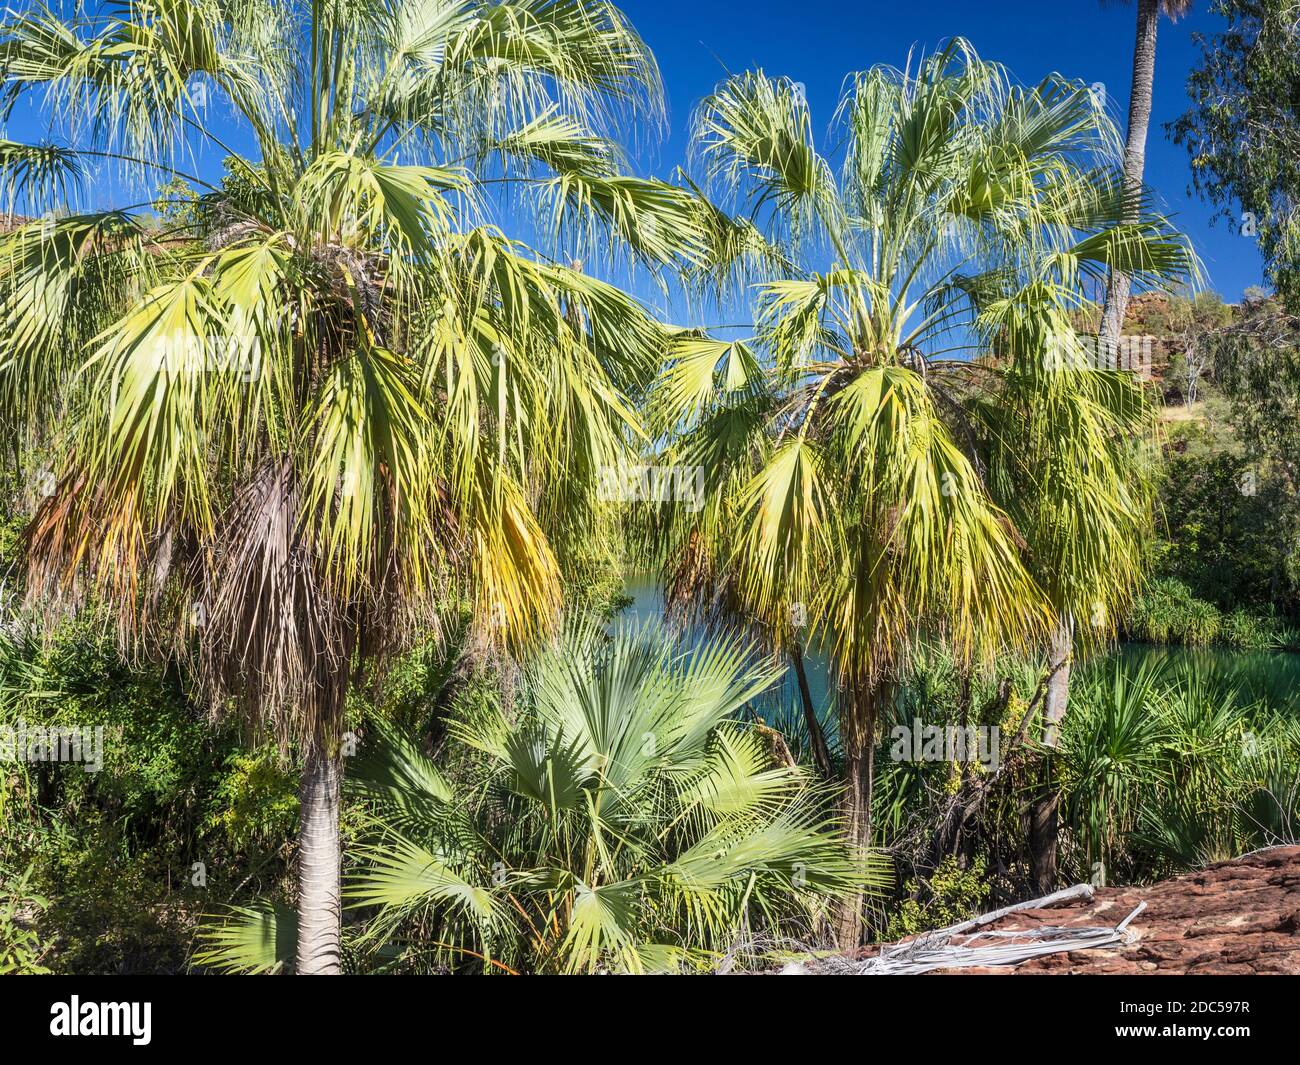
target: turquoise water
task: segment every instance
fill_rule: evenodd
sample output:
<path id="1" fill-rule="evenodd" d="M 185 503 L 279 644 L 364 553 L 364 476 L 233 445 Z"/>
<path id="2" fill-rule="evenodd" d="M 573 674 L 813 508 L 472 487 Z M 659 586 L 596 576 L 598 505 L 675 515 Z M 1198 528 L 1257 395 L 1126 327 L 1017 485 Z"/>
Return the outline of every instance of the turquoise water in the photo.
<path id="1" fill-rule="evenodd" d="M 1289 708 L 1300 714 L 1300 654 L 1241 651 L 1219 648 L 1194 649 L 1127 643 L 1114 651 L 1079 665 L 1080 670 L 1109 670 L 1116 661 L 1135 670 L 1145 666 L 1156 666 L 1175 671 L 1186 664 L 1206 668 L 1238 687 L 1247 698 L 1263 700 L 1280 709 Z M 641 578 L 628 581 L 625 592 L 634 600 L 620 615 L 620 619 L 637 625 L 663 621 L 663 597 L 654 580 Z M 804 659 L 814 703 L 825 717 L 829 708 L 830 679 L 825 656 L 810 649 Z M 774 706 L 795 706 L 798 700 L 798 690 L 792 669 L 787 671 L 783 684 L 764 700 Z M 687 641 L 693 643 L 703 637 L 701 632 L 687 632 Z"/>
<path id="2" fill-rule="evenodd" d="M 638 625 L 663 621 L 663 598 L 660 588 L 651 580 L 635 579 L 628 582 L 625 591 L 634 601 L 619 614 L 620 621 Z M 814 705 L 825 715 L 829 707 L 830 677 L 826 657 L 810 649 L 805 655 L 805 668 Z M 792 669 L 787 669 L 782 685 L 768 696 L 765 701 L 777 704 L 795 705 L 799 698 L 797 682 Z M 704 632 L 691 629 L 686 635 L 686 642 L 693 644 L 704 638 Z"/>

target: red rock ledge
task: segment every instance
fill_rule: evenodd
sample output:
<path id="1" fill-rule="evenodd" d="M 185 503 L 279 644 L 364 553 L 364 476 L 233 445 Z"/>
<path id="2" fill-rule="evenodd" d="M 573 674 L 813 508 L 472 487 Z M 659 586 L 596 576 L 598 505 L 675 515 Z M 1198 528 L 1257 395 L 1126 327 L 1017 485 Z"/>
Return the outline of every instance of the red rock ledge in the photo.
<path id="1" fill-rule="evenodd" d="M 1006 966 L 935 970 L 936 974 L 970 973 L 1029 974 L 1215 974 L 1219 975 L 1300 974 L 1300 845 L 1262 851 L 1148 886 L 1097 889 L 1093 898 L 1069 901 L 1049 908 L 1024 910 L 1006 916 L 984 928 L 1005 931 L 1052 927 L 1117 925 L 1143 900 L 1148 905 L 1128 926 L 1137 935 L 1133 943 L 1046 955 Z M 868 947 L 863 958 L 876 952 Z"/>

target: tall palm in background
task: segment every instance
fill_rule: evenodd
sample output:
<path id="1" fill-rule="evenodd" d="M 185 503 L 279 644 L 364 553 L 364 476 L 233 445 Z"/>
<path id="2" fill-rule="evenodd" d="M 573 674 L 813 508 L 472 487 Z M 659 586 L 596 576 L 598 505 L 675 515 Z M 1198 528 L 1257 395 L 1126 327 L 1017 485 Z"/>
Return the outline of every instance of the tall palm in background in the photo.
<path id="1" fill-rule="evenodd" d="M 1144 183 L 1145 151 L 1152 107 L 1158 25 L 1161 13 L 1176 21 L 1192 7 L 1192 0 L 1137 0 L 1137 15 L 1128 116 L 1123 158 L 1123 185 L 1127 204 L 1126 221 L 1135 221 L 1140 214 Z M 1113 345 L 1120 337 L 1131 289 L 1131 280 L 1123 271 L 1113 271 L 1108 280 L 1101 329 L 1101 336 Z"/>
<path id="2" fill-rule="evenodd" d="M 671 459 L 703 467 L 709 491 L 698 514 L 675 513 L 667 525 L 667 585 L 678 598 L 725 600 L 772 632 L 787 632 L 799 619 L 827 647 L 838 686 L 846 819 L 853 846 L 870 847 L 875 735 L 913 648 L 928 637 L 945 640 L 965 664 L 1045 637 L 1058 606 L 1079 596 L 1096 568 L 1070 573 L 1068 596 L 1033 575 L 1048 572 L 1064 528 L 1043 539 L 1043 564 L 1027 558 L 1025 539 L 986 482 L 987 449 L 969 405 L 976 394 L 1021 401 L 1034 411 L 1029 426 L 1008 419 L 995 449 L 1054 448 L 1057 470 L 1126 429 L 1099 407 L 1108 390 L 1080 366 L 1058 374 L 1048 352 L 1076 343 L 1069 315 L 1112 266 L 1146 278 L 1179 272 L 1187 250 L 1159 217 L 1125 225 L 1112 164 L 1119 137 L 1086 88 L 1054 77 L 1028 90 L 958 40 L 905 71 L 883 66 L 852 76 L 838 110 L 845 155 L 838 173 L 815 146 L 809 112 L 800 87 L 757 71 L 730 78 L 702 103 L 695 118 L 694 149 L 712 187 L 740 202 L 797 267 L 792 275 L 756 285 L 755 336 L 740 341 L 685 335 L 656 387 L 651 410 L 673 438 Z M 839 916 L 841 944 L 858 941 L 860 898 Z M 1128 520 L 1089 530 L 1101 538 L 1133 534 Z M 1071 481 L 1050 488 L 1077 521 Z M 1109 481 L 1115 471 L 1103 461 L 1095 476 Z M 1110 583 L 1085 594 L 1111 598 Z M 999 356 L 994 362 L 959 357 L 979 353 Z M 1089 539 L 1089 553 L 1109 549 Z M 1044 503 L 1041 521 L 1057 518 Z"/>
<path id="3" fill-rule="evenodd" d="M 482 219 L 492 189 L 520 188 L 541 212 L 536 232 L 656 264 L 716 259 L 709 242 L 728 236 L 722 219 L 686 191 L 619 175 L 620 153 L 602 133 L 626 114 L 656 120 L 661 94 L 653 57 L 614 6 L 585 0 L 529 0 L 492 4 L 446 0 L 130 0 L 64 19 L 41 7 L 0 23 L 0 67 L 8 109 L 35 93 L 66 144 L 0 144 L 5 194 L 46 215 L 7 234 L 0 249 L 0 397 L 5 417 L 51 465 L 49 489 L 30 526 L 30 592 L 44 602 L 90 596 L 113 605 L 125 640 L 187 653 L 218 710 L 233 703 L 303 754 L 297 972 L 328 973 L 339 969 L 339 794 L 344 702 L 352 675 L 465 602 L 485 639 L 520 645 L 547 630 L 561 602 L 557 554 L 595 501 L 600 468 L 620 462 L 636 429 L 630 396 L 653 371 L 664 334 L 633 299 L 607 284 L 529 252 Z M 196 208 L 173 227 L 150 226 L 133 191 L 180 178 L 204 190 Z M 111 168 L 99 196 L 122 190 L 120 208 L 66 213 L 95 166 Z M 209 183 L 188 171 L 197 151 L 224 155 L 224 176 Z"/>
<path id="4" fill-rule="evenodd" d="M 1138 0 L 1131 90 L 1122 161 L 1123 221 L 1132 224 L 1139 220 L 1143 210 L 1145 150 L 1151 113 L 1158 23 L 1161 13 L 1177 19 L 1191 7 L 1191 0 Z M 1068 611 L 1060 613 L 1052 635 L 1051 650 L 1052 670 L 1044 700 L 1044 712 L 1049 724 L 1048 745 L 1055 746 L 1058 725 L 1067 710 L 1071 661 L 1075 650 L 1076 632 L 1075 615 Z M 1104 351 L 1117 350 L 1134 279 L 1120 268 L 1108 272 L 1099 336 Z M 1056 805 L 1050 788 L 1040 799 L 1032 818 L 1037 843 L 1034 849 L 1037 881 L 1042 885 L 1050 885 L 1055 876 Z"/>

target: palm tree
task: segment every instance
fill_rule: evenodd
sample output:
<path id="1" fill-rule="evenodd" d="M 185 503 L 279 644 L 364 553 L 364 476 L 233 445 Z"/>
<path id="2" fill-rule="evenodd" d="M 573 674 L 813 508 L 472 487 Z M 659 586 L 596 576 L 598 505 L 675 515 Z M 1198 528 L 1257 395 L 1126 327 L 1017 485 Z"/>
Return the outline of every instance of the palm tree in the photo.
<path id="1" fill-rule="evenodd" d="M 675 430 L 671 459 L 704 467 L 709 491 L 697 515 L 677 513 L 667 527 L 668 587 L 705 597 L 725 587 L 754 621 L 779 633 L 794 610 L 828 648 L 837 680 L 847 831 L 855 848 L 870 847 L 874 752 L 878 723 L 917 644 L 933 637 L 949 643 L 960 665 L 1043 639 L 1053 619 L 1052 597 L 1026 565 L 1023 537 L 989 489 L 976 422 L 965 407 L 974 393 L 997 390 L 1004 362 L 961 358 L 980 351 L 1041 368 L 1035 379 L 1069 409 L 1090 410 L 1091 396 L 1076 374 L 1050 374 L 1052 342 L 1074 340 L 1069 318 L 1084 279 L 1117 265 L 1146 276 L 1175 270 L 1186 252 L 1159 218 L 1123 225 L 1115 182 L 1100 168 L 1116 156 L 1118 136 L 1085 87 L 1054 77 L 1031 89 L 1016 86 L 1003 68 L 956 41 L 904 71 L 882 66 L 850 77 L 838 113 L 844 157 L 838 172 L 815 147 L 807 104 L 796 86 L 756 71 L 730 78 L 701 104 L 694 121 L 694 152 L 720 196 L 737 199 L 797 266 L 795 274 L 756 285 L 755 336 L 744 341 L 684 338 L 656 388 L 653 409 L 661 426 Z M 842 945 L 858 942 L 861 899 L 844 907 L 838 927 Z M 1070 448 L 1094 443 L 1095 418 L 1082 434 L 1067 433 Z M 1054 421 L 1037 419 L 1034 432 L 1050 431 Z"/>
<path id="2" fill-rule="evenodd" d="M 1192 0 L 1137 0 L 1137 24 L 1127 128 L 1122 158 L 1123 222 L 1133 225 L 1143 213 L 1145 147 L 1151 113 L 1158 20 L 1162 12 L 1175 20 L 1190 8 Z M 1059 610 L 1050 643 L 1051 672 L 1044 700 L 1044 715 L 1048 724 L 1044 739 L 1053 748 L 1068 704 L 1070 665 L 1075 650 L 1076 628 L 1073 613 Z M 1055 877 L 1056 803 L 1054 790 L 1047 786 L 1031 817 L 1035 878 L 1044 892 L 1050 891 Z M 1104 351 L 1117 351 L 1132 287 L 1132 276 L 1120 268 L 1108 272 L 1099 336 Z"/>
<path id="3" fill-rule="evenodd" d="M 980 329 L 1003 360 L 998 373 L 989 379 L 970 405 L 992 494 L 1006 509 L 1026 543 L 1026 562 L 1057 619 L 1048 645 L 1048 672 L 1041 742 L 1049 753 L 1040 766 L 1041 780 L 1030 816 L 1031 875 L 1043 895 L 1053 890 L 1056 868 L 1058 790 L 1050 754 L 1058 745 L 1065 703 L 1046 698 L 1067 685 L 1073 646 L 1096 647 L 1112 638 L 1143 582 L 1154 515 L 1157 410 L 1134 374 L 1099 367 L 1087 358 L 1043 360 L 1043 351 L 1063 350 L 1071 344 L 1070 324 L 1017 296 L 983 298 Z M 1134 243 L 1116 253 L 1143 282 L 1172 285 L 1196 266 L 1184 243 L 1160 235 L 1158 225 L 1141 222 L 1112 228 L 1115 238 L 1127 232 Z M 1112 201 L 1103 210 L 1113 217 L 1120 209 L 1118 186 L 1100 179 L 1094 188 Z M 1104 271 L 1092 268 L 1094 283 L 1104 284 Z M 1079 286 L 1074 295 L 1081 311 L 1084 291 Z M 1070 295 L 1067 280 L 1057 298 Z"/>
<path id="4" fill-rule="evenodd" d="M 775 762 L 761 733 L 734 720 L 738 710 L 769 687 L 777 674 L 737 639 L 709 641 L 683 653 L 661 629 L 619 629 L 611 636 L 579 625 L 529 661 L 511 714 L 498 704 L 464 713 L 451 728 L 455 750 L 437 766 L 397 729 L 379 723 L 382 739 L 350 768 L 348 785 L 373 813 L 375 829 L 346 892 L 362 908 L 377 908 L 359 944 L 418 965 L 517 972 L 667 971 L 716 967 L 749 934 L 804 934 L 836 898 L 884 881 L 882 866 L 858 871 L 827 813 L 824 791 L 799 767 Z M 264 908 L 240 911 L 204 932 L 208 947 L 197 960 L 217 968 L 260 972 L 274 967 L 277 934 L 283 961 L 289 939 L 280 922 L 292 917 Z"/>
<path id="5" fill-rule="evenodd" d="M 1137 20 L 1127 128 L 1123 158 L 1123 185 L 1127 206 L 1125 221 L 1135 221 L 1140 214 L 1144 183 L 1145 150 L 1152 105 L 1158 23 L 1162 13 L 1174 21 L 1190 9 L 1193 0 L 1137 0 Z M 1101 327 L 1101 337 L 1113 347 L 1121 335 L 1131 288 L 1131 279 L 1123 271 L 1112 271 L 1108 280 Z M 1065 698 L 1062 689 L 1058 697 Z M 1053 697 L 1049 692 L 1049 704 Z"/>
<path id="6" fill-rule="evenodd" d="M 6 108 L 37 92 L 66 145 L 0 144 L 3 189 L 47 215 L 6 235 L 0 253 L 0 397 L 5 418 L 51 458 L 52 486 L 30 525 L 30 590 L 46 600 L 97 594 L 115 605 L 125 641 L 185 653 L 219 711 L 233 704 L 303 755 L 296 972 L 339 970 L 339 793 L 349 679 L 464 602 L 485 640 L 518 647 L 546 631 L 560 604 L 557 531 L 580 525 L 602 467 L 622 461 L 637 423 L 629 396 L 653 370 L 664 334 L 633 298 L 577 269 L 532 253 L 483 219 L 495 189 L 525 193 L 493 204 L 542 207 L 534 231 L 566 248 L 605 250 L 651 264 L 700 262 L 721 224 L 687 191 L 620 175 L 620 152 L 604 134 L 627 115 L 658 119 L 661 94 L 655 61 L 617 8 L 599 0 L 297 0 L 136 0 L 64 21 L 42 7 L 0 23 L 0 60 Z M 114 168 L 109 190 L 186 182 L 203 194 L 173 225 L 153 226 L 139 204 L 70 215 L 63 207 L 96 165 Z M 225 157 L 224 176 L 211 184 L 188 170 L 186 160 L 213 150 Z"/>

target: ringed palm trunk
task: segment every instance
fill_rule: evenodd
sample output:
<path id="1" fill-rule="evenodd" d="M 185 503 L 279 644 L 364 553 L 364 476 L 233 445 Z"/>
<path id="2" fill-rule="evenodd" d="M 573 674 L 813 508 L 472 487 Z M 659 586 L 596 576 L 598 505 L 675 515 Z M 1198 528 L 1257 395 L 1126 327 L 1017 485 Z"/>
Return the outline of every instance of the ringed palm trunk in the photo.
<path id="1" fill-rule="evenodd" d="M 1045 895 L 1055 890 L 1057 869 L 1058 819 L 1059 796 L 1054 779 L 1053 752 L 1059 743 L 1060 727 L 1067 708 L 1071 657 L 1073 652 L 1073 620 L 1068 611 L 1059 618 L 1051 640 L 1049 668 L 1055 670 L 1049 680 L 1044 702 L 1044 724 L 1042 742 L 1048 750 L 1039 767 L 1039 785 L 1037 797 L 1031 810 L 1029 830 L 1031 857 L 1031 875 L 1040 894 Z"/>
<path id="2" fill-rule="evenodd" d="M 298 936 L 296 956 L 296 972 L 301 975 L 334 975 L 340 972 L 341 901 L 340 880 L 339 804 L 340 766 L 338 758 L 317 741 L 306 760 L 300 790 L 301 805 L 298 879 Z"/>
<path id="3" fill-rule="evenodd" d="M 873 684 L 850 685 L 845 692 L 845 702 L 841 712 L 841 735 L 844 763 L 844 816 L 846 841 L 865 860 L 872 841 L 872 803 L 873 799 L 875 736 L 880 709 L 893 694 L 893 686 L 888 682 L 879 681 Z M 863 929 L 864 894 L 860 892 L 840 903 L 835 922 L 836 943 L 841 950 L 850 951 L 860 945 Z"/>
<path id="4" fill-rule="evenodd" d="M 1124 220 L 1129 223 L 1137 220 L 1144 175 L 1145 149 L 1152 106 L 1157 31 L 1160 12 L 1160 0 L 1139 0 L 1127 132 L 1124 152 L 1122 184 L 1125 201 Z M 1125 273 L 1112 271 L 1109 275 L 1100 336 L 1108 351 L 1118 344 L 1129 299 L 1131 285 L 1129 277 Z"/>

